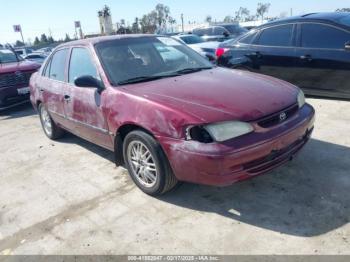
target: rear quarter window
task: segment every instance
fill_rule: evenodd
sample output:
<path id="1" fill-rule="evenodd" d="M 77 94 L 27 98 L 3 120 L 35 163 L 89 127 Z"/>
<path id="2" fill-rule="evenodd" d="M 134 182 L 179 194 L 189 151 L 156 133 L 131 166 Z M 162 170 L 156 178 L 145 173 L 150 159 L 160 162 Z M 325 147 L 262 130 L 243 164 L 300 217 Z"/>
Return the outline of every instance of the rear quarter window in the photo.
<path id="1" fill-rule="evenodd" d="M 53 56 L 51 60 L 50 72 L 49 73 L 49 78 L 60 81 L 65 81 L 65 70 L 68 52 L 70 50 L 66 49 L 61 49 L 63 50 L 58 50 Z"/>

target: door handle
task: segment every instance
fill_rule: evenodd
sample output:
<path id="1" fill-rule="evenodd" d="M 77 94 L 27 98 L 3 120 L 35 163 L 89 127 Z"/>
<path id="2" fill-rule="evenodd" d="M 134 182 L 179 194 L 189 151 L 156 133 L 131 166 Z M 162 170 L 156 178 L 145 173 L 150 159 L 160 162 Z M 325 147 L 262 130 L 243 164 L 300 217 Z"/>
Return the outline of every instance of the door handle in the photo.
<path id="1" fill-rule="evenodd" d="M 250 55 L 250 56 L 258 58 L 261 58 L 262 56 L 262 54 L 261 53 L 257 51 L 258 52 L 252 52 Z"/>
<path id="2" fill-rule="evenodd" d="M 64 99 L 66 102 L 70 102 L 71 99 L 69 95 L 65 95 L 64 98 Z"/>
<path id="3" fill-rule="evenodd" d="M 301 57 L 300 55 L 300 59 L 305 61 L 310 62 L 313 60 L 311 55 L 302 55 Z"/>

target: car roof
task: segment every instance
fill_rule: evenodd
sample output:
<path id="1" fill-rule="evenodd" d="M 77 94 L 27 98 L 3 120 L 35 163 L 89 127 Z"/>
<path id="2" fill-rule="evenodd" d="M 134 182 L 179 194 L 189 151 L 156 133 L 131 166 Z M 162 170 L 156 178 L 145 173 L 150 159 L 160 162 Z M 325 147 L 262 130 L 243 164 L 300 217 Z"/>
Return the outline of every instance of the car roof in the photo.
<path id="1" fill-rule="evenodd" d="M 322 12 L 320 13 L 311 13 L 298 16 L 296 16 L 280 19 L 273 21 L 270 22 L 263 25 L 259 26 L 259 28 L 263 28 L 267 25 L 271 25 L 289 22 L 301 22 L 306 21 L 304 22 L 313 21 L 318 21 L 336 23 L 340 25 L 346 27 L 345 25 L 339 24 L 339 21 L 345 17 L 350 16 L 350 13 L 344 12 Z"/>
<path id="2" fill-rule="evenodd" d="M 116 40 L 121 39 L 125 39 L 149 37 L 155 37 L 159 36 L 168 37 L 166 36 L 160 35 L 142 34 L 128 34 L 126 35 L 122 35 L 102 36 L 72 41 L 59 45 L 58 48 L 67 47 L 78 45 L 88 45 L 92 44 L 93 45 L 102 42 Z"/>

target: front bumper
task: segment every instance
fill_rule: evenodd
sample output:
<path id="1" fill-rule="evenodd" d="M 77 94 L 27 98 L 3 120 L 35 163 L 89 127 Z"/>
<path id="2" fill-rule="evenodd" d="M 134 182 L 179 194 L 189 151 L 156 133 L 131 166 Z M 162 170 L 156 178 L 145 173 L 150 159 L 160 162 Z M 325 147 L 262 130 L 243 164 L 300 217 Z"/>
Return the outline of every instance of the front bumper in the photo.
<path id="1" fill-rule="evenodd" d="M 23 104 L 29 102 L 30 94 L 26 94 L 20 95 L 18 94 L 18 90 L 19 88 L 28 87 L 28 85 L 19 85 L 21 86 L 2 87 L 0 90 L 0 110 L 4 110 Z"/>
<path id="2" fill-rule="evenodd" d="M 175 140 L 170 138 L 158 137 L 168 157 L 171 166 L 177 178 L 182 181 L 211 185 L 222 186 L 229 185 L 267 172 L 291 160 L 310 139 L 314 125 L 315 111 L 311 106 L 306 104 L 293 118 L 277 127 L 272 128 L 261 133 L 252 133 L 224 143 L 220 143 L 204 144 L 194 141 Z"/>

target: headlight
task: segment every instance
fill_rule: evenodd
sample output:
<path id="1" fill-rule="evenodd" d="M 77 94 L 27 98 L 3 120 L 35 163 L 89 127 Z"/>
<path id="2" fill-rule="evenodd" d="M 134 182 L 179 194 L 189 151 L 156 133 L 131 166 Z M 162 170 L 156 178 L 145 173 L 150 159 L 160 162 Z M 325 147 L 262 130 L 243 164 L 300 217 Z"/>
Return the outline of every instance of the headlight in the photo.
<path id="1" fill-rule="evenodd" d="M 247 123 L 237 121 L 233 121 L 231 122 L 226 122 L 214 124 L 211 124 L 203 127 L 205 128 L 203 129 L 207 130 L 210 135 L 215 141 L 220 142 L 221 142 L 250 133 L 254 130 L 253 126 Z"/>
<path id="2" fill-rule="evenodd" d="M 299 90 L 297 101 L 298 99 L 298 103 L 300 109 L 301 108 L 305 105 L 305 96 L 302 90 Z"/>

